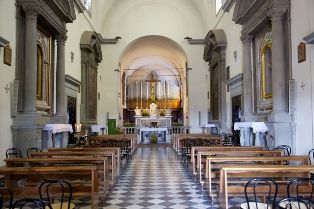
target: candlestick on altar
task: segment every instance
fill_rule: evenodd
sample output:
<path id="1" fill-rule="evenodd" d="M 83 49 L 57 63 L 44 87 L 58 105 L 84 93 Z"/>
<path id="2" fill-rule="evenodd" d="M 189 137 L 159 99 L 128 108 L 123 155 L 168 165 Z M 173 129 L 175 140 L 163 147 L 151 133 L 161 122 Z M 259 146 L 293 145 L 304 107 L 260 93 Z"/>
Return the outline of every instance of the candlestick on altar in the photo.
<path id="1" fill-rule="evenodd" d="M 141 80 L 140 86 L 140 90 L 141 102 L 141 110 L 142 108 L 142 82 Z"/>

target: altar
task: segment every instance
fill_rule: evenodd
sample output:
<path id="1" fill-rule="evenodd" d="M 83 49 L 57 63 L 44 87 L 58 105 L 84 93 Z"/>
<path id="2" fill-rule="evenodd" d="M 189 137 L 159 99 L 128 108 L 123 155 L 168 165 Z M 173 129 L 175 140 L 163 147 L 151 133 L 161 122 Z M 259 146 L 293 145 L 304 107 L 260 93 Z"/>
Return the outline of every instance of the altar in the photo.
<path id="1" fill-rule="evenodd" d="M 171 127 L 171 116 L 161 117 L 151 117 L 135 116 L 135 124 L 139 131 L 138 134 L 138 143 L 145 143 L 143 144 L 151 143 L 150 139 L 152 134 L 156 134 L 158 138 L 157 139 L 157 143 L 166 143 L 170 142 L 170 136 L 168 131 L 168 127 Z"/>

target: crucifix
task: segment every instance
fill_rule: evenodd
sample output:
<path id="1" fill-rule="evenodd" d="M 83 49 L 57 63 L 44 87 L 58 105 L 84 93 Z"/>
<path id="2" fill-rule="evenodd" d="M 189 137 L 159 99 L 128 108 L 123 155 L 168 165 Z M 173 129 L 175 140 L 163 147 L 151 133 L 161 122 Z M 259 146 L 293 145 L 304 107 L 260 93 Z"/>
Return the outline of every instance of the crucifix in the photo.
<path id="1" fill-rule="evenodd" d="M 154 78 L 150 80 L 146 80 L 147 84 L 147 93 L 148 91 L 148 83 L 151 83 L 151 94 L 150 99 L 151 97 L 151 102 L 152 102 L 154 103 L 156 99 L 155 92 L 155 84 L 158 82 L 162 82 L 159 80 L 157 80 Z M 148 103 L 148 99 L 147 97 L 147 101 Z M 148 95 L 147 96 L 148 98 Z"/>

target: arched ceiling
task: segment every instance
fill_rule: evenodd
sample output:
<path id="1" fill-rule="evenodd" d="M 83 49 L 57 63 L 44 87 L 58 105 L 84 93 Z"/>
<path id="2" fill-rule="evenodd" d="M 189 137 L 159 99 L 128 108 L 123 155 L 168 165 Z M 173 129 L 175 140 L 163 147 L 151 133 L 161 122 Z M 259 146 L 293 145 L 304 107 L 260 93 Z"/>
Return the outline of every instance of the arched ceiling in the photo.
<path id="1" fill-rule="evenodd" d="M 134 9 L 138 5 L 150 3 L 162 2 L 171 5 L 179 10 L 184 14 L 186 14 L 186 7 L 189 10 L 196 10 L 195 14 L 200 16 L 200 18 L 203 22 L 204 27 L 207 27 L 209 22 L 209 14 L 213 6 L 213 0 L 102 0 L 93 1 L 93 7 L 96 8 L 96 12 L 98 19 L 99 25 L 106 21 L 109 17 L 113 15 L 117 8 L 124 8 L 124 12 L 129 9 Z M 189 18 L 195 18 L 193 17 L 186 17 Z"/>
<path id="2" fill-rule="evenodd" d="M 173 81 L 174 84 L 179 85 L 181 76 L 184 76 L 186 59 L 186 56 L 183 50 L 177 43 L 170 39 L 162 36 L 150 35 L 152 36 L 145 36 L 137 39 L 132 42 L 126 47 L 121 56 L 120 59 L 121 68 L 128 78 L 128 82 L 132 83 L 139 80 L 151 79 L 151 73 L 155 74 L 159 80 Z"/>

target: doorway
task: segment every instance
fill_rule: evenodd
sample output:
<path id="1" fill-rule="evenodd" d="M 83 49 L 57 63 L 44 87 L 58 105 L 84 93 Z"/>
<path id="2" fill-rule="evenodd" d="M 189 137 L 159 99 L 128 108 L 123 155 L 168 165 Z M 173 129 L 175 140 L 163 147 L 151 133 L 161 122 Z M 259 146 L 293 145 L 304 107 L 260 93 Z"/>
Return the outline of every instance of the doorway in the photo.
<path id="1" fill-rule="evenodd" d="M 74 135 L 76 131 L 75 129 L 76 119 L 76 98 L 68 96 L 67 97 L 67 106 L 68 120 L 68 124 L 71 124 L 73 131 L 72 133 L 69 133 L 68 143 L 71 144 L 75 143 L 76 139 L 75 141 Z"/>
<path id="2" fill-rule="evenodd" d="M 241 95 L 238 95 L 231 98 L 232 112 L 232 127 L 233 141 L 234 145 L 239 146 L 240 144 L 240 131 L 238 130 L 234 130 L 234 123 L 236 122 L 240 122 L 241 120 Z"/>

